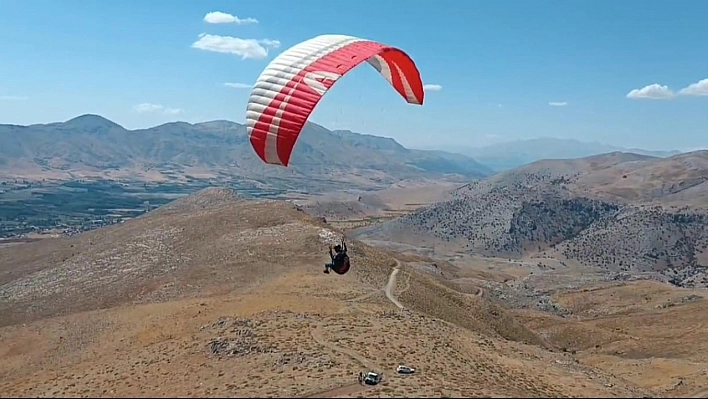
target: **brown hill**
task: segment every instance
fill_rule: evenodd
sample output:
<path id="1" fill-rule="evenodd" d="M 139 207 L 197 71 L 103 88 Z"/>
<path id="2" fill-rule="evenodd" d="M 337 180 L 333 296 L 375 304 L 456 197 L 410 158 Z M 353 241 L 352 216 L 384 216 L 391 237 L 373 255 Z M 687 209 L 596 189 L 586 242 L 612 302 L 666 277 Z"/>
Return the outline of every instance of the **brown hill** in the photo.
<path id="1" fill-rule="evenodd" d="M 52 239 L 0 249 L 0 395 L 5 396 L 309 396 L 579 396 L 644 396 L 649 392 L 623 380 L 575 362 L 570 354 L 551 350 L 555 345 L 532 332 L 501 306 L 448 287 L 439 276 L 425 274 L 384 252 L 356 241 L 349 242 L 353 269 L 345 276 L 322 274 L 325 247 L 340 233 L 284 202 L 242 200 L 226 189 L 210 189 L 179 200 L 143 217 L 69 238 Z M 356 372 L 370 367 L 384 372 L 384 383 L 370 389 L 356 384 Z M 414 376 L 400 376 L 393 371 L 400 362 L 419 368 Z"/>
<path id="2" fill-rule="evenodd" d="M 654 159 L 642 162 L 627 162 L 618 164 L 606 169 L 601 173 L 588 173 L 583 175 L 575 183 L 577 192 L 589 192 L 611 200 L 648 203 L 653 202 L 664 205 L 697 205 L 708 204 L 708 151 L 696 151 L 666 158 Z"/>
<path id="3" fill-rule="evenodd" d="M 336 221 L 353 223 L 373 218 L 383 218 L 397 216 L 426 205 L 449 198 L 452 192 L 459 187 L 461 183 L 427 179 L 407 179 L 392 184 L 379 190 L 333 192 L 315 196 L 304 200 L 296 201 L 300 208 L 310 214 L 320 217 L 324 217 L 329 221 Z"/>
<path id="4" fill-rule="evenodd" d="M 705 397 L 708 392 L 708 344 L 704 339 L 708 318 L 708 306 L 705 290 L 676 288 L 666 284 L 648 281 L 616 282 L 608 286 L 588 287 L 557 294 L 554 299 L 562 307 L 569 310 L 573 316 L 564 318 L 534 311 L 520 311 L 515 314 L 527 326 L 545 338 L 573 353 L 580 363 L 619 377 L 626 381 L 645 387 L 661 397 Z"/>
<path id="5" fill-rule="evenodd" d="M 708 263 L 705 253 L 708 243 L 708 214 L 702 206 L 706 204 L 704 176 L 708 176 L 708 152 L 700 151 L 662 159 L 632 154 L 615 153 L 575 160 L 541 161 L 464 186 L 456 192 L 456 198 L 427 207 L 384 224 L 362 228 L 354 233 L 358 238 L 380 240 L 387 239 L 413 245 L 435 246 L 453 251 L 517 258 L 526 256 L 553 257 L 591 267 L 614 270 L 659 272 L 677 284 L 692 286 L 708 284 L 704 268 Z"/>

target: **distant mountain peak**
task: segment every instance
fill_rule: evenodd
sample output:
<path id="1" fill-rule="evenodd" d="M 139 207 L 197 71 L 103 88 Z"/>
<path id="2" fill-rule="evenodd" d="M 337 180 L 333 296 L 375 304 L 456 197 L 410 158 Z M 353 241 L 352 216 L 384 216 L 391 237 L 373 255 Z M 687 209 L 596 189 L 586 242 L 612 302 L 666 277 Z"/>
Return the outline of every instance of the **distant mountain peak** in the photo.
<path id="1" fill-rule="evenodd" d="M 188 128 L 196 125 L 194 125 L 188 122 L 180 121 L 174 121 L 170 122 L 164 123 L 147 129 L 157 129 L 172 128 L 183 127 Z"/>
<path id="2" fill-rule="evenodd" d="M 92 126 L 108 128 L 124 128 L 116 123 L 106 118 L 99 115 L 93 114 L 83 114 L 67 121 L 62 124 L 68 126 Z"/>
<path id="3" fill-rule="evenodd" d="M 194 124 L 194 126 L 207 128 L 210 129 L 234 129 L 243 126 L 243 125 L 236 122 L 231 121 L 227 120 L 214 120 L 210 121 L 207 121 Z"/>

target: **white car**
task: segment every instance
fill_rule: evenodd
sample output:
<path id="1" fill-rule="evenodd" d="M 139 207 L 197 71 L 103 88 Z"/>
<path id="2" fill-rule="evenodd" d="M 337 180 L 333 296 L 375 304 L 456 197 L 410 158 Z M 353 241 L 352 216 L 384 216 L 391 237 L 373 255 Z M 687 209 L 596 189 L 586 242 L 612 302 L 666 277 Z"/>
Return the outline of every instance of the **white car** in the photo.
<path id="1" fill-rule="evenodd" d="M 382 374 L 369 371 L 365 376 L 363 380 L 364 383 L 368 385 L 375 385 L 381 382 L 382 378 Z"/>
<path id="2" fill-rule="evenodd" d="M 403 365 L 399 365 L 396 370 L 398 373 L 403 374 L 411 374 L 415 373 L 415 368 L 413 368 Z"/>

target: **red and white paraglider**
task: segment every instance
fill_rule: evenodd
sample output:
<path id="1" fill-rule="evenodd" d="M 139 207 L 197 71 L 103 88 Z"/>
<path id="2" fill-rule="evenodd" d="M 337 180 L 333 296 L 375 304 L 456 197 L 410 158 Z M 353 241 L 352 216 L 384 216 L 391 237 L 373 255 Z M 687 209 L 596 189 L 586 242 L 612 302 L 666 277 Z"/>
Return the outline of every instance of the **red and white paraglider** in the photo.
<path id="1" fill-rule="evenodd" d="M 251 143 L 258 156 L 266 163 L 287 166 L 297 139 L 308 118 L 319 101 L 338 79 L 363 62 L 367 62 L 379 72 L 408 103 L 422 106 L 424 98 L 423 84 L 418 70 L 412 59 L 402 50 L 377 42 L 345 35 L 322 35 L 297 44 L 279 55 L 264 69 L 254 85 L 247 106 L 246 124 Z"/>

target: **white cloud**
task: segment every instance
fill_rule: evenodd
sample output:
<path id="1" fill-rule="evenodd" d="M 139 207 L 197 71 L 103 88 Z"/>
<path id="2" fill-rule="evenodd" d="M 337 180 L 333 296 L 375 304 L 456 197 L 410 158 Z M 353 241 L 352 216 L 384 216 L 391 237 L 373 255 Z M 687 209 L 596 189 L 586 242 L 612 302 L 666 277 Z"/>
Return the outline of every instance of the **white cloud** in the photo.
<path id="1" fill-rule="evenodd" d="M 28 97 L 24 96 L 17 96 L 7 95 L 3 95 L 1 96 L 0 97 L 0 101 L 24 101 L 29 99 Z"/>
<path id="2" fill-rule="evenodd" d="M 644 87 L 640 89 L 635 89 L 630 91 L 626 96 L 627 98 L 632 99 L 670 99 L 674 97 L 674 93 L 666 86 L 663 86 L 656 83 L 649 85 Z"/>
<path id="3" fill-rule="evenodd" d="M 254 86 L 250 84 L 238 83 L 233 83 L 228 82 L 224 83 L 225 86 L 236 89 L 249 89 L 253 87 Z"/>
<path id="4" fill-rule="evenodd" d="M 183 109 L 163 107 L 162 105 L 146 103 L 141 104 L 137 105 L 133 108 L 135 112 L 142 113 L 160 113 L 168 115 L 177 115 L 183 113 Z"/>
<path id="5" fill-rule="evenodd" d="M 202 33 L 197 41 L 193 43 L 191 47 L 197 49 L 215 52 L 233 54 L 239 55 L 243 60 L 248 59 L 265 59 L 268 55 L 268 48 L 279 48 L 280 42 L 276 40 L 264 39 L 260 40 L 252 39 L 244 39 L 226 36 L 213 35 Z"/>
<path id="6" fill-rule="evenodd" d="M 548 105 L 550 106 L 561 107 L 566 106 L 569 104 L 566 102 L 549 102 Z"/>
<path id="7" fill-rule="evenodd" d="M 241 19 L 234 15 L 229 14 L 218 11 L 207 13 L 204 17 L 204 21 L 211 24 L 227 24 L 231 23 L 239 25 L 252 24 L 257 24 L 259 21 L 253 18 L 249 18 Z"/>
<path id="8" fill-rule="evenodd" d="M 272 48 L 279 48 L 281 44 L 278 40 L 262 39 L 257 41 L 259 42 L 258 43 L 264 46 Z"/>
<path id="9" fill-rule="evenodd" d="M 423 87 L 424 91 L 440 91 L 442 90 L 442 86 L 441 85 L 433 84 L 425 84 Z"/>
<path id="10" fill-rule="evenodd" d="M 702 96 L 708 96 L 708 77 L 707 79 L 703 79 L 686 87 L 682 89 L 678 92 L 679 95 Z"/>

